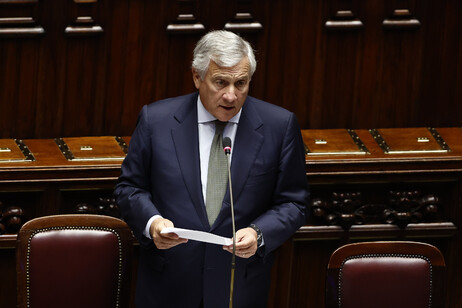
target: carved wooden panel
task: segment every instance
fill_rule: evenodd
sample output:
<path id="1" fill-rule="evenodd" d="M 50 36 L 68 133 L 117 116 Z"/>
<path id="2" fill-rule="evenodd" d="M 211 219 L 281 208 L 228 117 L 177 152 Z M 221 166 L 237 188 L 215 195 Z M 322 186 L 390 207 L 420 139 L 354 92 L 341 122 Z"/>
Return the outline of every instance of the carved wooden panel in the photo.
<path id="1" fill-rule="evenodd" d="M 24 212 L 22 208 L 17 206 L 13 206 L 7 207 L 0 201 L 0 235 L 7 234 L 17 234 L 20 228 L 23 224 L 25 222 L 24 217 Z"/>
<path id="2" fill-rule="evenodd" d="M 376 224 L 394 224 L 404 229 L 409 223 L 437 222 L 441 221 L 440 212 L 439 207 L 443 206 L 439 196 L 434 194 L 426 194 L 419 190 L 407 191 L 399 191 L 391 190 L 386 193 L 378 203 L 370 203 L 362 199 L 363 192 L 359 191 L 355 192 L 340 192 L 332 191 L 329 198 L 312 198 L 311 205 L 312 216 L 315 222 L 322 225 L 340 225 L 343 229 L 348 230 L 353 225 Z M 450 221 L 450 217 L 446 217 L 446 221 Z"/>
<path id="3" fill-rule="evenodd" d="M 87 187 L 80 190 L 68 189 L 64 189 L 60 190 L 61 208 L 59 212 L 69 214 L 75 213 L 86 214 L 92 214 L 105 215 L 120 218 L 120 211 L 112 194 L 112 189 L 104 189 L 100 188 L 94 189 Z"/>
<path id="4" fill-rule="evenodd" d="M 38 190 L 25 190 L 25 186 L 18 191 L 5 191 L 5 187 L 0 193 L 0 234 L 16 234 L 24 223 L 32 217 L 36 217 L 39 213 L 44 196 L 44 192 L 36 188 Z"/>

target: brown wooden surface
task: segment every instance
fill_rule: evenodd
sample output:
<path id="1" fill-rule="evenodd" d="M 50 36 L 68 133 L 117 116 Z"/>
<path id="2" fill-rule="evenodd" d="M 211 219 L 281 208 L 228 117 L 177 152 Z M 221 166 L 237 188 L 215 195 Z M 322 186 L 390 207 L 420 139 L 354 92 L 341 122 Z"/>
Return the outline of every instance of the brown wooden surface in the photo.
<path id="1" fill-rule="evenodd" d="M 118 159 L 123 160 L 125 156 L 124 152 L 118 144 L 114 137 L 107 136 L 109 137 L 99 136 L 101 137 L 94 137 L 78 138 L 80 137 L 63 138 L 63 140 L 68 147 L 70 151 L 73 155 L 74 159 L 89 160 L 105 160 Z"/>
<path id="2" fill-rule="evenodd" d="M 236 29 L 254 45 L 257 52 L 258 68 L 252 81 L 251 94 L 295 112 L 303 129 L 394 127 L 441 127 L 462 126 L 462 70 L 462 25 L 460 21 L 462 2 L 455 0 L 411 0 L 331 1 L 277 0 L 266 1 L 246 0 L 220 1 L 206 0 L 170 1 L 123 0 L 119 1 L 98 0 L 88 4 L 70 1 L 53 0 L 24 3 L 12 1 L 0 2 L 0 18 L 20 17 L 32 19 L 29 24 L 3 23 L 0 28 L 0 138 L 44 138 L 109 135 L 131 135 L 141 106 L 156 100 L 194 91 L 190 70 L 191 55 L 194 44 L 202 34 L 211 29 L 219 29 L 236 22 L 236 13 L 248 13 L 251 17 Z M 197 30 L 180 30 L 192 26 L 187 22 L 203 26 Z M 21 27 L 32 30 L 28 35 L 16 30 Z M 180 18 L 182 13 L 191 15 L 191 22 Z M 90 22 L 77 22 L 84 16 L 92 17 Z M 409 16 L 396 14 L 396 10 L 407 10 Z M 38 35 L 32 29 L 43 27 L 44 32 Z M 177 30 L 167 31 L 168 26 L 176 26 Z M 383 21 L 395 21 L 392 27 Z M 95 31 L 93 27 L 101 27 L 102 32 Z M 419 24 L 412 26 L 412 20 L 417 20 Z M 262 25 L 252 29 L 252 23 Z"/>

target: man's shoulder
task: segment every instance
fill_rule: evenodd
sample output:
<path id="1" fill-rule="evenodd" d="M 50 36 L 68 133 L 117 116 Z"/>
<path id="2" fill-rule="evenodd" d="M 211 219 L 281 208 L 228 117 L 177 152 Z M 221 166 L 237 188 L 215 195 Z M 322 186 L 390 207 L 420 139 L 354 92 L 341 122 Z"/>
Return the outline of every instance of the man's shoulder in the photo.
<path id="1" fill-rule="evenodd" d="M 159 112 L 163 110 L 170 111 L 175 110 L 184 104 L 189 102 L 193 102 L 197 101 L 198 92 L 194 93 L 192 93 L 185 95 L 174 97 L 164 99 L 153 102 L 148 105 L 147 106 L 148 110 L 151 111 Z"/>
<path id="2" fill-rule="evenodd" d="M 247 108 L 253 108 L 260 116 L 264 118 L 268 117 L 275 118 L 286 118 L 290 116 L 291 116 L 292 112 L 282 107 L 256 98 L 251 96 L 248 96 L 247 101 L 248 105 Z"/>
<path id="3" fill-rule="evenodd" d="M 168 118 L 182 108 L 194 108 L 197 99 L 198 93 L 192 93 L 186 95 L 159 100 L 149 104 L 144 107 L 146 114 L 150 119 L 152 121 L 157 121 L 164 120 Z"/>

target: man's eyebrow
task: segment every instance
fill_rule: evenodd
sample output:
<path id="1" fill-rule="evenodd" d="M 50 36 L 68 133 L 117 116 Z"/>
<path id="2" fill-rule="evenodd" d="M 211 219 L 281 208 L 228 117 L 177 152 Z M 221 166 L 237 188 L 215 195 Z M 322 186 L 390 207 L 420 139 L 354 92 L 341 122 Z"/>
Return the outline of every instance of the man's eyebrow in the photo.
<path id="1" fill-rule="evenodd" d="M 244 79 L 249 79 L 249 77 L 247 73 L 243 73 L 242 75 L 232 75 L 220 73 L 215 73 L 217 74 L 212 74 L 212 76 L 211 77 L 215 79 L 227 79 L 234 78 L 239 80 Z"/>
<path id="2" fill-rule="evenodd" d="M 238 76 L 237 79 L 240 80 L 245 79 L 246 80 L 250 79 L 248 75 L 249 74 L 244 74 L 246 75 Z"/>
<path id="3" fill-rule="evenodd" d="M 212 75 L 211 77 L 215 79 L 225 79 L 226 77 L 225 75 L 221 74 L 212 74 Z"/>

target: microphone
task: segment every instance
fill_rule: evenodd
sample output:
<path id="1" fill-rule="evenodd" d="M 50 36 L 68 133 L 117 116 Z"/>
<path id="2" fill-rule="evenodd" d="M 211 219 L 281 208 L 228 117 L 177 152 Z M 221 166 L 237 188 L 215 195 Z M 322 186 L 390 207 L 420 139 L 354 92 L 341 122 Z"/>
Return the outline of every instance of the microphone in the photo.
<path id="1" fill-rule="evenodd" d="M 229 155 L 231 150 L 231 139 L 229 137 L 225 137 L 222 142 L 223 148 L 226 155 Z"/>
<path id="2" fill-rule="evenodd" d="M 224 137 L 222 143 L 225 154 L 227 158 L 228 176 L 229 189 L 230 193 L 231 212 L 232 224 L 233 243 L 232 256 L 231 269 L 230 292 L 230 297 L 229 308 L 233 308 L 233 302 L 234 280 L 235 265 L 236 235 L 235 227 L 234 208 L 232 186 L 230 166 L 231 141 L 229 137 Z"/>

